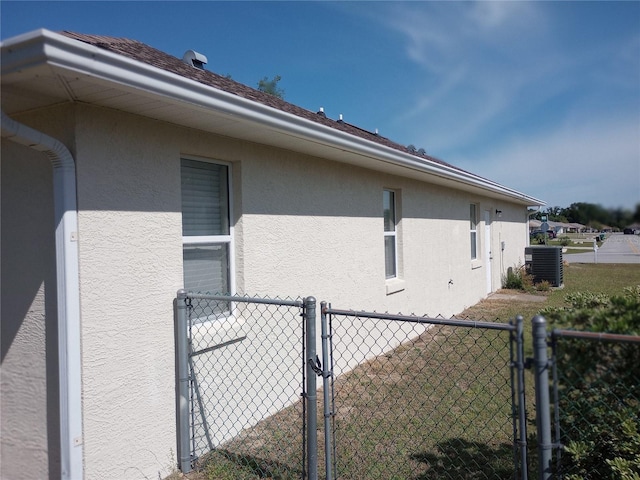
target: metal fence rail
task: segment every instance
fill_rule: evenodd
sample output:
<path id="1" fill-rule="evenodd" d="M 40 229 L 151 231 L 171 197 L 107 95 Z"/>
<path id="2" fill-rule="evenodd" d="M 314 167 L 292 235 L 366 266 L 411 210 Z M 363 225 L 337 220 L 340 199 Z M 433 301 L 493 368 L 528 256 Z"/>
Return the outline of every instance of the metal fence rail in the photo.
<path id="1" fill-rule="evenodd" d="M 522 355 L 517 356 L 511 345 L 518 333 L 517 326 L 501 323 L 395 315 L 332 309 L 323 304 L 322 311 L 323 330 L 326 322 L 331 355 L 329 359 L 332 384 L 329 408 L 324 408 L 325 416 L 332 419 L 333 460 L 327 467 L 326 478 L 355 479 L 526 478 L 526 468 L 521 472 L 520 461 L 526 462 L 526 450 L 520 447 L 527 435 L 519 430 L 525 423 L 517 418 L 518 381 L 522 378 L 515 370 L 523 368 Z"/>
<path id="2" fill-rule="evenodd" d="M 553 428 L 555 453 L 554 478 L 581 478 L 585 480 L 608 478 L 636 478 L 640 473 L 640 362 L 640 336 L 624 335 L 566 330 L 553 330 L 550 335 L 553 371 Z"/>

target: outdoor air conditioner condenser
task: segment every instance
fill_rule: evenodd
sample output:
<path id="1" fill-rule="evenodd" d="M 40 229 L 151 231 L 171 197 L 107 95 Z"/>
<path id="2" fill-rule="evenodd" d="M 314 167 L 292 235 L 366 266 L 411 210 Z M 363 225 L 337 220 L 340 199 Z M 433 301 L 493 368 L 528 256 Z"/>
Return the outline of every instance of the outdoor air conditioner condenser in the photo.
<path id="1" fill-rule="evenodd" d="M 561 287 L 563 284 L 563 268 L 562 247 L 541 246 L 525 247 L 525 266 L 529 274 L 531 274 L 535 283 L 538 283 L 547 280 L 552 287 Z"/>

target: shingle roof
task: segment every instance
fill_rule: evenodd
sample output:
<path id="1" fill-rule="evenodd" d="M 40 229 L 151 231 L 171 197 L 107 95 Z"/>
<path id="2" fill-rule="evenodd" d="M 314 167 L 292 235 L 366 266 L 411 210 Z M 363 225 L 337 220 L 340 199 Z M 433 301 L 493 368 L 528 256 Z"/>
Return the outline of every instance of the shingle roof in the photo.
<path id="1" fill-rule="evenodd" d="M 124 56 L 221 90 L 262 104 L 332 128 L 423 159 L 461 171 L 463 170 L 434 157 L 425 154 L 421 155 L 376 133 L 371 132 L 340 120 L 333 120 L 322 114 L 310 111 L 285 101 L 275 96 L 247 86 L 231 79 L 208 70 L 202 70 L 186 64 L 182 60 L 136 40 L 115 37 L 63 31 L 62 35 Z"/>

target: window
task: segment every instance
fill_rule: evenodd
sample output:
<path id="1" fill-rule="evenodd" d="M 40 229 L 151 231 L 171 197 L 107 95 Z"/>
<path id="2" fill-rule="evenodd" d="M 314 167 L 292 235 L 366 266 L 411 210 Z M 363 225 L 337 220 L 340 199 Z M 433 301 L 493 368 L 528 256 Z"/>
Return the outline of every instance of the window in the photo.
<path id="1" fill-rule="evenodd" d="M 215 294 L 231 294 L 230 267 L 231 260 L 232 234 L 230 226 L 229 187 L 229 167 L 225 165 L 187 159 L 181 159 L 183 259 L 184 288 L 188 291 Z"/>
<path id="2" fill-rule="evenodd" d="M 478 222 L 477 217 L 477 204 L 470 204 L 470 232 L 471 254 L 471 259 L 473 260 L 477 259 L 477 226 Z"/>
<path id="3" fill-rule="evenodd" d="M 385 266 L 385 274 L 387 279 L 397 277 L 397 232 L 396 203 L 395 192 L 390 190 L 384 190 L 383 195 L 384 236 Z"/>

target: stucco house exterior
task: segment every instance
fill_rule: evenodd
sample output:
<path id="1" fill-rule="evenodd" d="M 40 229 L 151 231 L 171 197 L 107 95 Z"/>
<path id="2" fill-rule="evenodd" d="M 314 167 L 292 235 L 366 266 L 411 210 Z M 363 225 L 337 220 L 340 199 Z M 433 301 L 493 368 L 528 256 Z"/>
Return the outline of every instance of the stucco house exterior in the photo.
<path id="1" fill-rule="evenodd" d="M 181 60 L 133 40 L 38 30 L 2 42 L 2 149 L 1 153 L 2 279 L 1 477 L 6 479 L 79 478 L 156 478 L 167 473 L 176 444 L 173 298 L 180 288 L 298 297 L 307 294 L 341 307 L 452 316 L 499 288 L 502 272 L 522 261 L 528 240 L 527 208 L 544 202 L 400 145 L 377 134 L 296 106 L 202 68 L 205 56 L 191 51 Z"/>

